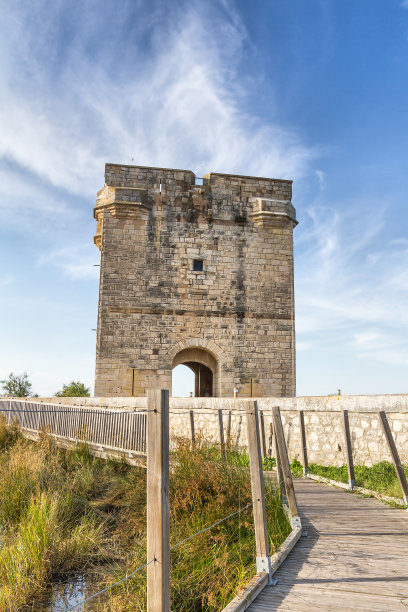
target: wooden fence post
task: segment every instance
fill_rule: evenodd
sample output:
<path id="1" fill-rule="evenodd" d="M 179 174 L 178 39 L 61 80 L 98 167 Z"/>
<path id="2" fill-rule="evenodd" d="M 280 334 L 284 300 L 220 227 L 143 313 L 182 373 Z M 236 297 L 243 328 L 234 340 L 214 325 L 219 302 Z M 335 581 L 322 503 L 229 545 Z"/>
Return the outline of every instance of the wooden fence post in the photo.
<path id="1" fill-rule="evenodd" d="M 349 483 L 349 487 L 351 491 L 356 484 L 355 478 L 353 458 L 352 453 L 352 449 L 349 422 L 348 411 L 343 409 L 343 429 L 346 447 L 346 453 L 348 469 Z"/>
<path id="2" fill-rule="evenodd" d="M 259 411 L 260 426 L 260 430 L 262 449 L 262 458 L 266 457 L 267 452 L 266 451 L 266 442 L 265 429 L 264 416 L 263 411 Z"/>
<path id="3" fill-rule="evenodd" d="M 154 561 L 147 566 L 147 612 L 170 612 L 170 535 L 169 512 L 169 390 L 152 389 L 147 392 L 147 535 L 147 562 Z"/>
<path id="4" fill-rule="evenodd" d="M 276 432 L 273 421 L 273 414 L 271 409 L 270 437 L 270 447 L 271 457 L 274 457 L 276 462 L 277 480 L 281 494 L 282 498 L 285 502 L 286 497 L 283 479 L 283 476 L 279 452 L 276 436 Z"/>
<path id="5" fill-rule="evenodd" d="M 294 489 L 290 466 L 281 417 L 279 407 L 273 407 L 272 409 L 274 429 L 276 434 L 276 439 L 280 457 L 286 493 L 293 527 L 298 526 L 300 527 L 300 523 L 296 499 Z"/>
<path id="6" fill-rule="evenodd" d="M 223 415 L 222 410 L 218 410 L 219 427 L 220 443 L 221 456 L 224 460 L 226 457 L 226 452 L 225 441 L 224 432 L 223 419 Z"/>
<path id="7" fill-rule="evenodd" d="M 268 448 L 268 455 L 269 457 L 273 457 L 273 430 L 272 419 L 269 425 L 269 429 Z"/>
<path id="8" fill-rule="evenodd" d="M 395 469 L 401 488 L 405 505 L 408 505 L 408 486 L 405 474 L 403 469 L 391 430 L 388 421 L 385 411 L 380 411 L 379 414 L 381 425 L 387 441 L 394 465 Z"/>
<path id="9" fill-rule="evenodd" d="M 14 405 L 12 404 L 16 403 L 11 401 L 9 403 L 9 410 L 6 416 L 7 420 L 7 425 L 10 425 L 11 419 L 12 410 L 14 409 Z"/>
<path id="10" fill-rule="evenodd" d="M 276 431 L 274 427 L 273 432 L 274 445 L 275 451 L 275 455 L 277 474 L 277 479 L 281 495 L 285 503 L 287 502 L 286 498 L 286 494 L 282 469 L 282 465 L 276 436 Z"/>
<path id="11" fill-rule="evenodd" d="M 276 584 L 272 577 L 271 562 L 269 548 L 269 542 L 266 511 L 260 440 L 259 422 L 257 404 L 254 400 L 246 404 L 247 434 L 250 465 L 251 486 L 252 496 L 256 546 L 256 566 L 257 572 L 265 572 L 269 574 L 269 584 Z"/>
<path id="12" fill-rule="evenodd" d="M 299 414 L 301 441 L 302 465 L 303 463 L 303 476 L 306 476 L 308 469 L 308 460 L 307 447 L 305 427 L 304 418 L 304 411 L 300 409 Z"/>
<path id="13" fill-rule="evenodd" d="M 232 432 L 231 434 L 232 426 L 232 412 L 231 409 L 228 413 L 227 431 L 226 442 L 226 446 L 229 452 L 232 448 Z"/>
<path id="14" fill-rule="evenodd" d="M 194 415 L 194 411 L 192 410 L 190 410 L 190 423 L 191 435 L 191 439 L 192 447 L 196 446 L 195 445 L 195 428 Z"/>

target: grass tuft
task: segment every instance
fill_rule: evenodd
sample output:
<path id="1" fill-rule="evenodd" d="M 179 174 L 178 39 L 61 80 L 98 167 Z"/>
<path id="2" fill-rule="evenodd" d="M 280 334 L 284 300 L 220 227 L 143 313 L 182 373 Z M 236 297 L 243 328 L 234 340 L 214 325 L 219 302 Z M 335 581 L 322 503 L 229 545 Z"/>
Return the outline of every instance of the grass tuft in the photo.
<path id="1" fill-rule="evenodd" d="M 393 464 L 387 461 L 381 461 L 371 466 L 357 465 L 354 466 L 356 485 L 389 496 L 400 498 L 402 495 L 398 479 Z M 313 463 L 309 465 L 309 472 L 333 480 L 344 483 L 348 483 L 348 470 L 346 465 L 337 467 L 333 466 L 324 466 Z M 408 466 L 404 466 L 405 473 L 408 479 Z"/>
<path id="2" fill-rule="evenodd" d="M 171 590 L 172 610 L 179 612 L 217 611 L 223 608 L 255 573 L 255 545 L 252 506 L 202 534 L 196 536 L 171 551 Z M 243 508 L 252 501 L 248 464 L 248 457 L 237 452 L 227 452 L 226 460 L 222 460 L 218 448 L 207 444 L 202 440 L 197 440 L 193 448 L 188 440 L 179 439 L 173 457 L 170 481 L 171 535 L 171 546 L 198 532 L 239 508 Z M 110 593 L 109 599 L 104 605 L 103 610 L 128 610 L 145 612 L 146 577 L 143 572 Z M 291 531 L 275 485 L 267 485 L 267 511 L 271 551 L 275 551 Z M 128 561 L 132 570 L 143 564 L 146 558 L 144 533 L 142 529 Z M 133 491 L 131 499 L 126 495 L 120 502 L 131 509 L 131 515 L 137 515 L 139 500 L 135 499 Z M 119 571 L 111 578 L 110 583 L 120 579 L 125 575 Z"/>
<path id="3" fill-rule="evenodd" d="M 146 470 L 115 461 L 107 461 L 93 457 L 85 443 L 80 443 L 70 450 L 59 448 L 46 432 L 42 432 L 38 443 L 24 439 L 15 427 L 9 428 L 0 420 L 0 445 L 3 451 L 0 455 L 0 525 L 3 537 L 0 552 L 0 610 L 14 612 L 28 603 L 35 609 L 54 583 L 79 572 L 92 577 L 91 590 L 97 591 L 115 582 L 146 562 Z M 252 510 L 251 506 L 236 515 L 175 548 L 171 555 L 171 586 L 172 608 L 175 612 L 214 611 L 221 609 L 255 572 L 255 543 Z M 229 449 L 225 460 L 221 458 L 218 449 L 199 439 L 193 449 L 190 442 L 179 439 L 171 457 L 170 499 L 171 515 L 171 545 L 175 544 L 250 503 L 251 497 L 248 457 Z M 99 609 L 109 611 L 146 611 L 146 570 L 113 590 L 98 603 Z M 266 497 L 271 553 L 277 548 L 291 531 L 276 488 L 268 480 Z"/>

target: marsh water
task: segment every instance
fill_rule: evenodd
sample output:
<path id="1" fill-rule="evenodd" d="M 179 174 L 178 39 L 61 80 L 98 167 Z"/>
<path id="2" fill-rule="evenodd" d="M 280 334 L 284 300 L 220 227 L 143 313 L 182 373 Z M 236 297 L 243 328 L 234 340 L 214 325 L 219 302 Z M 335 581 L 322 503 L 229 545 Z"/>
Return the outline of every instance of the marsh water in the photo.
<path id="1" fill-rule="evenodd" d="M 21 612 L 27 612 L 35 610 L 35 612 L 65 612 L 73 606 L 77 605 L 72 612 L 94 612 L 99 609 L 103 599 L 103 595 L 86 604 L 86 607 L 80 604 L 83 600 L 92 595 L 97 591 L 95 584 L 82 574 L 78 574 L 66 581 L 55 584 L 47 595 L 40 601 L 36 601 L 32 604 L 20 608 Z"/>

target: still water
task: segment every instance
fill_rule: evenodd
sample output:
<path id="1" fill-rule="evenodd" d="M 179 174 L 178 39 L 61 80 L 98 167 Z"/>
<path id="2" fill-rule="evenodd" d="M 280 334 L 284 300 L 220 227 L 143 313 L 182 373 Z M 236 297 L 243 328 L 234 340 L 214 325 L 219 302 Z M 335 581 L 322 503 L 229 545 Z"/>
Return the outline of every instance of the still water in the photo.
<path id="1" fill-rule="evenodd" d="M 49 612 L 64 612 L 72 606 L 79 603 L 96 592 L 96 588 L 93 588 L 87 581 L 84 575 L 80 574 L 73 577 L 68 581 L 55 584 L 49 594 L 40 602 L 36 602 L 31 605 L 20 608 L 21 612 Z M 101 596 L 86 604 L 86 608 L 82 605 L 78 605 L 72 612 L 93 612 L 100 609 Z"/>

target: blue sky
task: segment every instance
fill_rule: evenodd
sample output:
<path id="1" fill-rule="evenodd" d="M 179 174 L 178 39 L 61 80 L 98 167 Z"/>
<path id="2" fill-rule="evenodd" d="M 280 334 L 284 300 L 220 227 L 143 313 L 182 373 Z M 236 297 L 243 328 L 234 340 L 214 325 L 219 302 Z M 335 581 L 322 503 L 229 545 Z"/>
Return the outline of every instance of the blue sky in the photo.
<path id="1" fill-rule="evenodd" d="M 39 395 L 49 395 L 73 379 L 93 385 L 98 278 L 99 253 L 92 243 L 95 226 L 92 213 L 96 193 L 103 185 L 104 162 L 187 168 L 197 172 L 218 171 L 294 179 L 294 199 L 300 225 L 295 230 L 295 267 L 298 395 L 333 393 L 339 387 L 343 393 L 408 393 L 408 201 L 407 143 L 408 131 L 408 0 L 294 0 L 142 1 L 1 1 L 0 6 L 0 309 L 0 378 L 27 370 Z"/>

